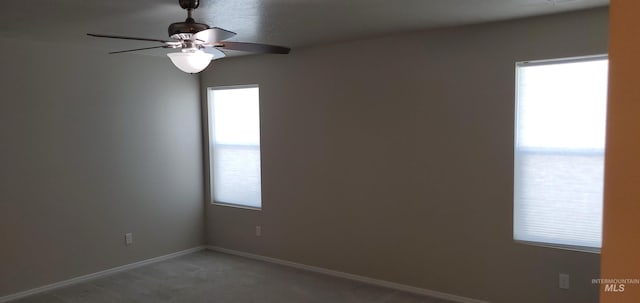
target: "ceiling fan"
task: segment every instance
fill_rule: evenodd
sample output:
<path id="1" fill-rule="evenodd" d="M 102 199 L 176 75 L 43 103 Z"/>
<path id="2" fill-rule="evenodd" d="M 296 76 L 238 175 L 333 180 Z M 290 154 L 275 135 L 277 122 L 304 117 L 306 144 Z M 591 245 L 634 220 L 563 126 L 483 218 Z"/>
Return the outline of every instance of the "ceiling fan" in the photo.
<path id="1" fill-rule="evenodd" d="M 213 60 L 225 57 L 226 55 L 222 50 L 244 51 L 256 53 L 289 54 L 290 48 L 281 46 L 244 42 L 224 41 L 236 35 L 236 33 L 217 27 L 210 28 L 207 24 L 197 23 L 192 17 L 192 13 L 199 5 L 199 0 L 179 0 L 180 6 L 187 11 L 187 19 L 183 22 L 179 22 L 173 23 L 169 26 L 168 31 L 171 40 L 110 35 L 94 34 L 89 33 L 86 35 L 94 37 L 144 41 L 161 43 L 163 45 L 126 50 L 110 52 L 109 54 L 116 54 L 151 49 L 161 48 L 180 49 L 180 52 L 176 52 L 167 54 L 176 67 L 185 72 L 190 73 L 197 73 L 205 69 L 209 64 Z"/>

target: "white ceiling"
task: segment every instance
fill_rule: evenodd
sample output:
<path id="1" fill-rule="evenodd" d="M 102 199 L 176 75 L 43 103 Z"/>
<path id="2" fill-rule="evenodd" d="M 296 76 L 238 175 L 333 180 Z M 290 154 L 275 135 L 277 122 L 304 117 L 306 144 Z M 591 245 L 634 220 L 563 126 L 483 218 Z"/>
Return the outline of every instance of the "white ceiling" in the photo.
<path id="1" fill-rule="evenodd" d="M 196 21 L 227 29 L 239 34 L 232 41 L 258 42 L 288 46 L 295 48 L 406 31 L 517 18 L 576 10 L 608 5 L 608 0 L 384 0 L 201 0 L 200 7 L 194 14 Z M 0 37 L 48 42 L 78 44 L 110 51 L 147 46 L 154 44 L 93 38 L 84 35 L 89 32 L 165 39 L 167 26 L 173 22 L 183 21 L 187 14 L 179 7 L 178 0 L 25 0 L 6 0 L 0 13 Z"/>

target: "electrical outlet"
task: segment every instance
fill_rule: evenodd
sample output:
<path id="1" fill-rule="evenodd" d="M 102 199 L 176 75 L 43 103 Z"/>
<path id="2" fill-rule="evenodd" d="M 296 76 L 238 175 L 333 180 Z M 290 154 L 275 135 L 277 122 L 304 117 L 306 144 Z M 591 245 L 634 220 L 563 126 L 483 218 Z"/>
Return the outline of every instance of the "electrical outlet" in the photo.
<path id="1" fill-rule="evenodd" d="M 133 243 L 133 237 L 132 233 L 125 233 L 125 245 L 132 245 Z"/>
<path id="2" fill-rule="evenodd" d="M 570 276 L 567 274 L 560 273 L 559 276 L 559 288 L 564 289 L 569 289 L 570 285 Z"/>
<path id="3" fill-rule="evenodd" d="M 258 237 L 260 237 L 262 232 L 261 226 L 259 225 L 258 224 L 255 228 L 255 235 Z"/>

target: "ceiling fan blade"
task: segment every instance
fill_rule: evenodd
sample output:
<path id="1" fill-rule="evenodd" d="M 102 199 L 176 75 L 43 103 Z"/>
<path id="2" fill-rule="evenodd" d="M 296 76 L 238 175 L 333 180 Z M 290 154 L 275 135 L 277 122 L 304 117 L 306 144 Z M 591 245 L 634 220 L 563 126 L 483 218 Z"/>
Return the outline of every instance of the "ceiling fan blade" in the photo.
<path id="1" fill-rule="evenodd" d="M 121 53 L 132 52 L 137 51 L 150 49 L 165 48 L 169 48 L 169 46 L 155 46 L 153 47 L 149 47 L 141 48 L 126 50 L 119 51 L 109 52 L 109 54 L 117 54 Z"/>
<path id="2" fill-rule="evenodd" d="M 201 41 L 205 43 L 213 43 L 222 41 L 230 38 L 236 35 L 236 33 L 223 29 L 217 27 L 213 27 L 196 33 L 193 37 L 196 41 L 197 40 Z"/>
<path id="3" fill-rule="evenodd" d="M 201 51 L 214 55 L 213 60 L 214 60 L 226 57 L 226 54 L 218 49 L 214 47 L 206 47 L 201 49 L 203 50 Z"/>
<path id="4" fill-rule="evenodd" d="M 236 42 L 226 41 L 224 42 L 216 43 L 215 46 L 221 48 L 231 50 L 258 53 L 286 54 L 290 53 L 290 48 L 281 46 L 254 43 L 240 42 Z"/>
<path id="5" fill-rule="evenodd" d="M 159 42 L 163 43 L 172 42 L 170 41 L 162 40 L 158 39 L 146 38 L 130 37 L 126 36 L 104 35 L 100 34 L 95 34 L 87 33 L 88 36 L 102 38 L 123 39 L 128 40 L 148 41 L 153 42 Z"/>

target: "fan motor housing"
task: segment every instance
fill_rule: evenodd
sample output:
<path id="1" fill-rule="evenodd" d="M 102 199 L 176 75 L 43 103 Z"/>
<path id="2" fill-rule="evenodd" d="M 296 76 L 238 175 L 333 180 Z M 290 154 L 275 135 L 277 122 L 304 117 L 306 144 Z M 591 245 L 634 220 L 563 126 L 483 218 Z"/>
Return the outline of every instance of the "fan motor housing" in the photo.
<path id="1" fill-rule="evenodd" d="M 203 30 L 209 29 L 209 26 L 207 24 L 192 22 L 194 21 L 187 20 L 187 22 L 179 22 L 173 23 L 169 26 L 168 31 L 169 36 L 173 38 L 178 37 L 184 37 L 184 33 L 190 36 L 194 34 Z"/>

